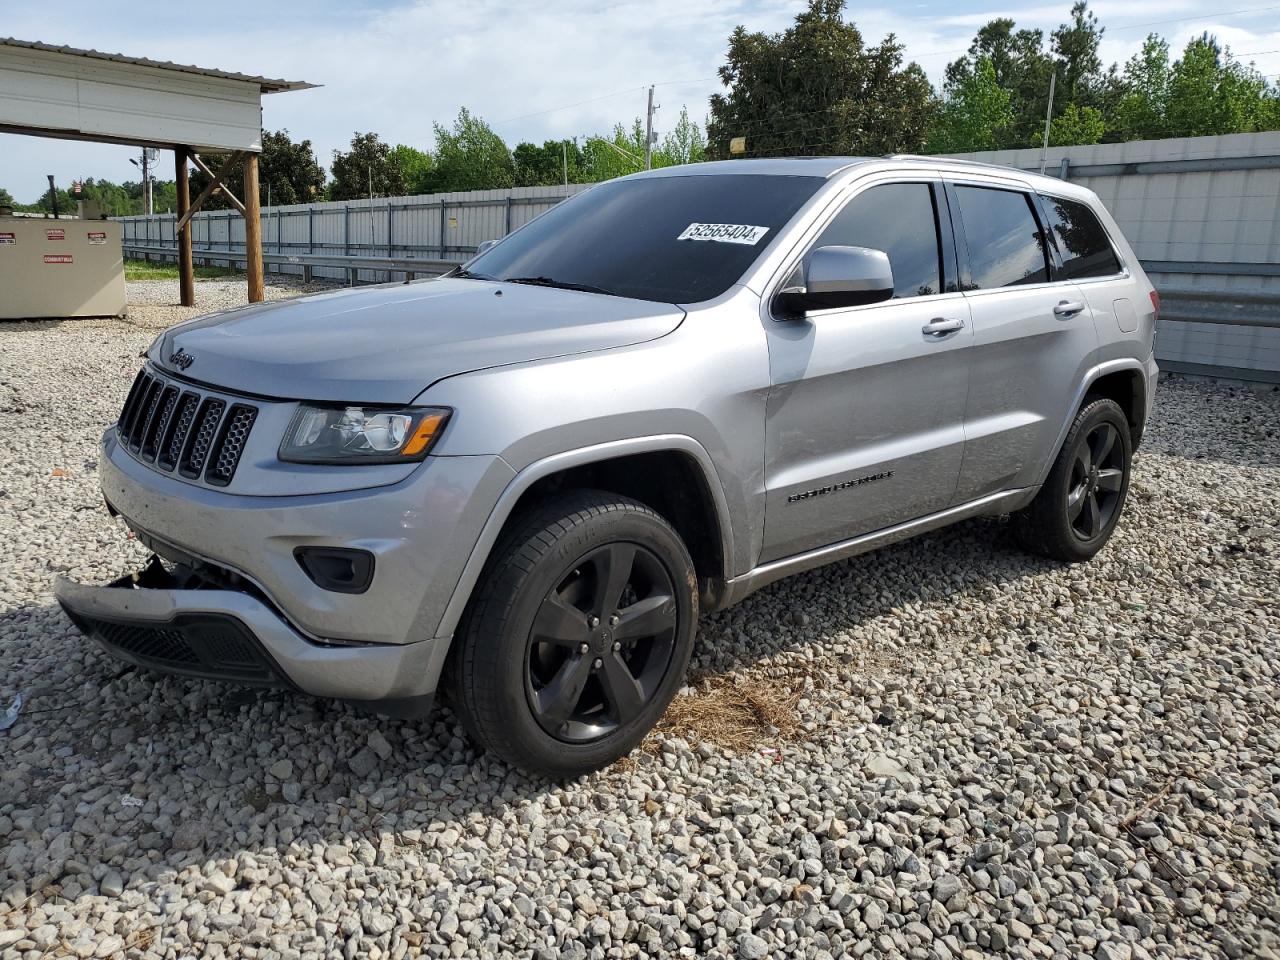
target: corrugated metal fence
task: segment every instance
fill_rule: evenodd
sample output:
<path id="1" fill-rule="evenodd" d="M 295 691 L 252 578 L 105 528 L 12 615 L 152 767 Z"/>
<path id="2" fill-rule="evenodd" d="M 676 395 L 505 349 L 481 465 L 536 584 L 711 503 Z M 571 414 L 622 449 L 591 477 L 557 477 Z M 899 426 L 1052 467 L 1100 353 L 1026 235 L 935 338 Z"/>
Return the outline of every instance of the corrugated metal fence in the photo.
<path id="1" fill-rule="evenodd" d="M 263 248 L 271 271 L 301 275 L 305 265 L 286 262 L 289 256 L 320 255 L 374 258 L 465 261 L 481 241 L 500 238 L 586 185 L 567 185 L 330 202 L 262 208 Z M 244 221 L 235 210 L 222 211 L 202 211 L 193 218 L 192 236 L 196 262 L 201 262 L 201 253 L 244 253 Z M 125 249 L 176 248 L 174 215 L 123 217 Z M 359 270 L 349 277 L 346 267 L 316 266 L 312 272 L 315 277 L 360 281 L 386 279 L 384 271 Z"/>
<path id="2" fill-rule="evenodd" d="M 1115 217 L 1164 298 L 1156 355 L 1166 369 L 1280 383 L 1280 132 L 1056 148 L 1047 151 L 1045 172 L 1080 182 L 1097 192 Z M 290 262 L 290 258 L 349 257 L 462 262 L 481 241 L 500 237 L 585 186 L 568 185 L 263 208 L 263 244 L 269 270 L 354 281 L 385 279 L 388 271 Z M 196 255 L 244 252 L 243 221 L 235 211 L 197 213 L 192 234 Z M 175 247 L 173 215 L 124 218 L 126 251 L 164 255 Z M 963 155 L 967 158 L 1038 171 L 1041 152 L 1035 149 Z"/>

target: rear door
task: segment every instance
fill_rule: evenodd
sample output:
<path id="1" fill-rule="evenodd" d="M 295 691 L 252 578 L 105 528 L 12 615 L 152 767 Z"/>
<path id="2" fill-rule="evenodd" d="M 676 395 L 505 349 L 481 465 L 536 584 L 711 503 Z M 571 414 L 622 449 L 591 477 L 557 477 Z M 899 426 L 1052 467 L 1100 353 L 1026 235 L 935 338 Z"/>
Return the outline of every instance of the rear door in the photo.
<path id="1" fill-rule="evenodd" d="M 962 282 L 971 311 L 974 336 L 972 376 L 965 413 L 966 446 L 956 496 L 961 503 L 995 492 L 1034 485 L 1052 454 L 1066 411 L 1086 370 L 1095 360 L 1098 340 L 1089 305 L 1071 282 L 1062 277 L 1038 201 L 1033 193 L 1010 185 L 960 180 L 948 181 L 946 189 L 955 225 Z"/>
<path id="2" fill-rule="evenodd" d="M 853 244 L 887 252 L 895 279 L 895 298 L 880 304 L 816 311 L 801 320 L 766 319 L 772 384 L 766 422 L 766 520 L 762 563 L 785 557 L 940 510 L 952 503 L 963 453 L 963 414 L 969 381 L 968 350 L 973 337 L 966 298 L 960 293 L 948 213 L 939 178 L 924 176 L 854 185 L 852 195 L 809 247 Z"/>

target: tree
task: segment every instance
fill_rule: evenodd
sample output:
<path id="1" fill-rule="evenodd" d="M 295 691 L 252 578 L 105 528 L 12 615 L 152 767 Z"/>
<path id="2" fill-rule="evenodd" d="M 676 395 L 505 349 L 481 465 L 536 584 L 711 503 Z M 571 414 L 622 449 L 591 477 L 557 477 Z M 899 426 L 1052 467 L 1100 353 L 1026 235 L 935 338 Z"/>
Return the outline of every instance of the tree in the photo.
<path id="1" fill-rule="evenodd" d="M 934 98 L 927 79 L 918 64 L 903 66 L 902 45 L 890 34 L 879 46 L 867 47 L 858 28 L 843 20 L 844 0 L 810 0 L 808 8 L 797 16 L 793 26 L 779 34 L 751 33 L 739 25 L 730 36 L 726 62 L 718 72 L 730 92 L 712 95 L 707 154 L 727 158 L 732 137 L 746 137 L 747 156 L 914 152 L 921 148 Z"/>
<path id="2" fill-rule="evenodd" d="M 706 157 L 706 140 L 702 128 L 690 119 L 686 107 L 682 107 L 679 117 L 674 127 L 666 134 L 656 154 L 663 159 L 660 164 L 655 156 L 654 166 L 663 166 L 702 162 Z"/>
<path id="3" fill-rule="evenodd" d="M 0 186 L 0 207 L 7 207 L 12 208 L 16 206 L 16 202 L 10 193 L 5 189 Z"/>
<path id="4" fill-rule="evenodd" d="M 473 115 L 464 107 L 460 111 L 451 130 L 438 123 L 434 125 L 436 145 L 435 154 L 435 168 L 431 176 L 432 189 L 436 191 L 460 191 L 512 187 L 515 182 L 515 166 L 511 153 L 503 139 L 480 118 Z"/>
<path id="5" fill-rule="evenodd" d="M 407 192 L 403 168 L 392 161 L 392 149 L 373 132 L 353 135 L 350 151 L 345 152 L 334 150 L 331 167 L 332 181 L 329 187 L 329 199 L 344 200 L 368 198 L 371 193 L 377 196 L 402 196 Z"/>
<path id="6" fill-rule="evenodd" d="M 1052 46 L 1057 74 L 1056 94 L 1060 97 L 1060 102 L 1073 103 L 1089 103 L 1099 96 L 1102 88 L 1102 65 L 1098 52 L 1104 29 L 1099 26 L 1096 16 L 1089 10 L 1086 0 L 1078 0 L 1071 8 L 1071 21 L 1055 30 L 1052 35 Z"/>
<path id="7" fill-rule="evenodd" d="M 518 143 L 512 154 L 515 171 L 515 182 L 517 186 L 539 186 L 560 184 L 565 181 L 567 168 L 568 182 L 583 182 L 585 177 L 583 152 L 574 140 L 547 140 L 540 146 L 527 142 Z"/>
<path id="8" fill-rule="evenodd" d="M 1141 52 L 1129 60 L 1120 79 L 1121 91 L 1112 121 L 1116 137 L 1127 139 L 1203 136 L 1280 128 L 1280 113 L 1277 109 L 1277 93 L 1254 68 L 1242 64 L 1221 49 L 1215 39 L 1206 34 L 1189 42 L 1180 59 L 1171 64 L 1168 44 L 1154 34 L 1147 37 Z"/>
<path id="9" fill-rule="evenodd" d="M 1122 90 L 1115 109 L 1113 125 L 1119 136 L 1125 140 L 1161 138 L 1166 135 L 1170 75 L 1169 44 L 1155 34 L 1149 34 L 1140 52 L 1129 59 L 1124 68 L 1120 83 Z"/>
<path id="10" fill-rule="evenodd" d="M 1170 70 L 1166 116 L 1167 135 L 1177 137 L 1204 136 L 1259 130 L 1271 114 L 1267 99 L 1267 85 L 1262 76 L 1253 68 L 1241 64 L 1223 51 L 1215 39 L 1206 33 L 1188 43 L 1180 60 Z"/>
<path id="11" fill-rule="evenodd" d="M 966 55 L 946 66 L 944 92 L 956 89 L 973 75 L 979 62 L 985 58 L 991 63 L 996 85 L 1008 92 L 1013 119 L 996 133 L 998 148 L 1020 147 L 1035 143 L 1042 130 L 1047 107 L 1048 90 L 1054 67 L 1052 57 L 1043 50 L 1044 37 L 1042 31 L 1029 29 L 1015 30 L 1015 22 L 1008 18 L 998 18 L 979 29 Z"/>
<path id="12" fill-rule="evenodd" d="M 299 204 L 322 198 L 324 186 L 324 171 L 316 161 L 310 140 L 292 142 L 287 128 L 274 132 L 263 130 L 262 135 L 262 151 L 259 155 L 260 202 L 276 205 Z M 243 201 L 243 168 L 237 165 L 229 174 L 225 181 L 234 195 Z M 207 186 L 210 178 L 196 168 L 190 175 L 190 188 L 193 199 Z M 203 209 L 231 209 L 231 204 L 219 191 L 206 200 Z M 159 197 L 155 196 L 155 209 L 176 209 L 176 191 L 174 198 L 162 205 Z M 217 162 L 209 162 L 212 169 L 218 169 Z"/>
<path id="13" fill-rule="evenodd" d="M 434 161 L 429 153 L 408 145 L 400 144 L 391 149 L 388 156 L 390 163 L 398 169 L 408 194 L 420 194 L 430 192 L 434 166 Z"/>
<path id="14" fill-rule="evenodd" d="M 644 170 L 644 126 L 640 118 L 635 118 L 629 127 L 621 123 L 616 124 L 610 136 L 587 136 L 583 149 L 585 174 L 588 182 L 598 182 Z"/>
<path id="15" fill-rule="evenodd" d="M 947 87 L 946 96 L 928 137 L 927 148 L 930 153 L 963 153 L 998 149 L 1005 132 L 1014 119 L 1010 92 L 999 85 L 992 60 L 986 56 L 980 56 L 973 68 Z"/>
<path id="16" fill-rule="evenodd" d="M 1049 144 L 1055 146 L 1064 146 L 1100 143 L 1106 131 L 1106 125 L 1102 112 L 1097 108 L 1090 106 L 1080 106 L 1071 102 L 1062 114 L 1051 121 L 1049 136 Z"/>

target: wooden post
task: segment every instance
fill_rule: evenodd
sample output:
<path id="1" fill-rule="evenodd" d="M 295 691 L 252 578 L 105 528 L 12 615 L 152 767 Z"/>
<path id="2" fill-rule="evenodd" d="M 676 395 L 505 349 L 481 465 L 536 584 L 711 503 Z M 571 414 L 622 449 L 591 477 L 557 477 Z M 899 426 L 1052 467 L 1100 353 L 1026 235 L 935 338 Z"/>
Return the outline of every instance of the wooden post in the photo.
<path id="1" fill-rule="evenodd" d="M 258 158 L 256 152 L 246 155 L 244 163 L 244 188 L 245 254 L 248 285 L 248 302 L 253 303 L 262 302 L 265 298 L 262 256 Z"/>
<path id="2" fill-rule="evenodd" d="M 192 225 L 189 220 L 178 232 L 177 243 L 180 283 L 180 302 L 182 306 L 190 307 L 195 305 L 194 270 L 192 251 Z M 186 215 L 190 205 L 188 162 L 188 152 L 185 146 L 176 146 L 174 150 L 175 158 L 177 205 L 177 223 Z"/>

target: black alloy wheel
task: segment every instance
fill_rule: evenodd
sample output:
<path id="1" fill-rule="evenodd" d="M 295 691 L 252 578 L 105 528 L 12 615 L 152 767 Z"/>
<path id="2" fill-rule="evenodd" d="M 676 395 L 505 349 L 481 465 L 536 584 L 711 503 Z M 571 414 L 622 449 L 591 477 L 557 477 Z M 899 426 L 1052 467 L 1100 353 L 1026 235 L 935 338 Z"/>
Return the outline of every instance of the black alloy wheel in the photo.
<path id="1" fill-rule="evenodd" d="M 1104 529 L 1108 529 L 1119 506 L 1125 479 L 1124 451 L 1119 441 L 1119 432 L 1113 424 L 1103 421 L 1092 428 L 1078 444 L 1072 464 L 1071 480 L 1067 496 L 1067 516 L 1073 529 L 1082 540 L 1091 540 L 1099 536 Z"/>
<path id="2" fill-rule="evenodd" d="M 479 747 L 512 765 L 550 778 L 568 778 L 603 768 L 634 748 L 663 714 L 684 681 L 698 618 L 698 576 L 687 547 L 669 521 L 648 506 L 620 495 L 590 488 L 555 493 L 512 518 L 497 542 L 454 637 L 447 664 L 449 697 L 467 732 Z"/>
<path id="3" fill-rule="evenodd" d="M 1119 523 L 1128 490 L 1132 451 L 1131 427 L 1122 408 L 1111 398 L 1090 396 L 1077 413 L 1042 486 L 1029 504 L 1012 517 L 1014 534 L 1026 550 L 1061 561 L 1076 562 L 1089 559 L 1106 545 Z"/>
<path id="4" fill-rule="evenodd" d="M 537 723 L 550 735 L 567 742 L 585 743 L 605 736 L 634 719 L 654 697 L 671 664 L 677 626 L 676 603 L 670 575 L 652 552 L 631 542 L 614 542 L 589 552 L 571 567 L 544 598 L 530 630 L 525 674 L 526 692 Z"/>

